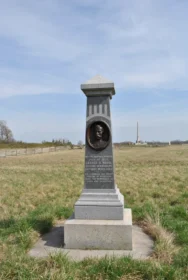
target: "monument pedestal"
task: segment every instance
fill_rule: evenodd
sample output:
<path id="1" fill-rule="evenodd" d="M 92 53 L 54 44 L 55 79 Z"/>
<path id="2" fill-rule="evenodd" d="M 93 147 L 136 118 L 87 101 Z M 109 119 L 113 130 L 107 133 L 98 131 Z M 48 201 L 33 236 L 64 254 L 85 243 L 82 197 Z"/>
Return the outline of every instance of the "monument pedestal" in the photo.
<path id="1" fill-rule="evenodd" d="M 98 249 L 105 250 L 103 249 L 110 250 L 132 250 L 132 214 L 131 209 L 126 208 L 128 209 L 124 209 L 124 216 L 123 220 L 99 220 L 77 219 L 73 216 L 66 221 L 64 225 L 65 236 L 64 242 L 65 244 L 64 249 Z"/>
<path id="2" fill-rule="evenodd" d="M 112 134 L 110 101 L 115 93 L 114 84 L 100 76 L 97 76 L 81 85 L 81 88 L 87 97 L 86 123 L 85 148 L 85 161 L 84 184 L 84 188 L 79 199 L 75 204 L 74 210 L 74 216 L 66 221 L 64 225 L 64 241 L 66 249 L 83 249 L 132 250 L 132 218 L 131 209 L 124 209 L 124 198 L 115 184 Z"/>
<path id="3" fill-rule="evenodd" d="M 81 196 L 75 204 L 74 208 L 75 210 L 74 214 L 75 218 L 76 219 L 107 220 L 123 220 L 124 218 L 124 198 L 117 187 L 114 189 L 83 189 Z"/>

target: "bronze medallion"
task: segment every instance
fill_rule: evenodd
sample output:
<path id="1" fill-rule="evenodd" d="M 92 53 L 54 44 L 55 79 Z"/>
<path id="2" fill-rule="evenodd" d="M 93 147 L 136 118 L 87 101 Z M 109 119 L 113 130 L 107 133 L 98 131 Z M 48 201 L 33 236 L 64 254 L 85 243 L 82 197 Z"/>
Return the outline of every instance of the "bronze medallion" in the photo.
<path id="1" fill-rule="evenodd" d="M 90 147 L 96 150 L 101 150 L 105 149 L 108 145 L 110 141 L 110 129 L 108 125 L 105 122 L 101 121 L 96 121 L 92 123 L 87 127 L 86 134 L 87 142 Z"/>

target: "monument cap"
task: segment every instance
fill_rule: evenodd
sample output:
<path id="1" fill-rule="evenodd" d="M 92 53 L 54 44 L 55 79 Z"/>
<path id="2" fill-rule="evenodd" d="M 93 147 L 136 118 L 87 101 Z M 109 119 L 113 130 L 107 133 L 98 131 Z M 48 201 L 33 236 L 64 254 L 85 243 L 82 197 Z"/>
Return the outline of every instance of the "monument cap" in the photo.
<path id="1" fill-rule="evenodd" d="M 114 83 L 111 81 L 105 78 L 100 75 L 97 75 L 95 76 L 89 80 L 82 84 L 81 85 L 81 89 L 86 95 L 87 96 L 95 96 L 106 95 L 110 95 L 110 97 L 115 94 Z"/>

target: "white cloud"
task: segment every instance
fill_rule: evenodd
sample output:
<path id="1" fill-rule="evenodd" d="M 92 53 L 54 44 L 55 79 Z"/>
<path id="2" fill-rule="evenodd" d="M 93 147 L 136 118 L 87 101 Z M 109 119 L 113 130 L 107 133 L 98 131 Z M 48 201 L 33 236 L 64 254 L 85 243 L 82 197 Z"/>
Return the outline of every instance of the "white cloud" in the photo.
<path id="1" fill-rule="evenodd" d="M 118 112 L 118 107 L 113 114 L 113 133 L 124 140 L 135 140 L 135 127 L 138 119 L 142 128 L 142 138 L 147 140 L 160 139 L 159 135 L 163 135 L 166 140 L 174 138 L 176 134 L 186 139 L 186 131 L 183 126 L 188 124 L 188 115 L 183 106 L 188 100 L 173 101 L 166 103 L 162 99 L 165 89 L 169 91 L 177 90 L 174 96 L 178 94 L 178 90 L 188 90 L 188 61 L 187 16 L 188 2 L 184 1 L 140 0 L 129 1 L 97 0 L 76 0 L 72 1 L 44 0 L 38 1 L 12 0 L 0 1 L 0 98 L 8 96 L 48 93 L 80 93 L 80 84 L 98 73 L 115 82 L 116 91 L 124 93 L 138 91 L 144 92 L 144 89 L 152 95 L 161 96 L 161 103 L 130 112 Z M 42 113 L 19 114 L 7 112 L 5 117 L 1 113 L 1 118 L 5 118 L 13 130 L 17 139 L 38 141 L 64 136 L 76 141 L 84 138 L 85 119 L 76 115 L 50 115 Z"/>
<path id="2" fill-rule="evenodd" d="M 18 46 L 24 47 L 23 51 L 29 55 L 37 56 L 46 58 L 55 59 L 65 62 L 71 61 L 80 55 L 81 49 L 78 45 L 73 44 L 73 42 L 69 40 L 71 36 L 75 36 L 72 34 L 67 34 L 65 24 L 62 24 L 60 28 L 56 25 L 52 24 L 50 18 L 46 19 L 39 14 L 34 12 L 37 10 L 33 11 L 22 5 L 23 1 L 17 1 L 16 3 L 12 1 L 6 1 L 7 3 L 3 2 L 1 6 L 0 19 L 0 32 L 1 36 L 2 36 L 14 39 Z M 50 4 L 47 0 L 46 5 Z M 35 8 L 37 9 L 37 5 Z"/>
<path id="3" fill-rule="evenodd" d="M 14 61 L 8 63 L 5 67 L 9 68 L 10 77 L 4 73 L 0 80 L 0 96 L 20 94 L 27 94 L 29 87 L 29 92 L 35 94 L 46 92 L 56 92 L 59 88 L 65 92 L 77 92 L 81 82 L 88 79 L 93 75 L 99 73 L 116 82 L 116 87 L 126 89 L 130 87 L 134 89 L 145 88 L 150 89 L 155 88 L 188 89 L 187 75 L 188 67 L 188 56 L 187 52 L 188 44 L 186 27 L 187 23 L 187 16 L 185 11 L 188 6 L 187 2 L 161 1 L 136 0 L 132 1 L 52 1 L 51 0 L 30 2 L 21 0 L 16 1 L 10 0 L 5 1 L 0 0 L 0 40 L 9 39 L 15 45 L 15 50 L 19 50 L 21 60 L 17 72 L 21 74 L 16 75 L 13 67 Z M 43 76 L 44 71 L 57 78 L 44 83 Z M 34 75 L 36 70 L 39 75 Z M 21 75 L 25 71 L 24 77 Z"/>

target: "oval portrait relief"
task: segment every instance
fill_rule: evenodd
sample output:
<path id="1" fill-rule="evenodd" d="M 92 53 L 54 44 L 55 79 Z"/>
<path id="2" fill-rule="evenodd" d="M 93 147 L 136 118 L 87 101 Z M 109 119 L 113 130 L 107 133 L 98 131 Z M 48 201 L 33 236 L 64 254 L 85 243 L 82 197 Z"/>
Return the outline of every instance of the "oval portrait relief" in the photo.
<path id="1" fill-rule="evenodd" d="M 96 150 L 102 150 L 106 148 L 110 141 L 110 130 L 107 124 L 101 121 L 97 121 L 95 122 L 94 122 L 87 127 L 86 135 L 87 141 L 90 147 Z"/>

